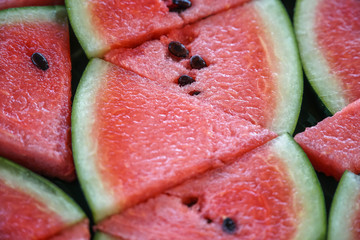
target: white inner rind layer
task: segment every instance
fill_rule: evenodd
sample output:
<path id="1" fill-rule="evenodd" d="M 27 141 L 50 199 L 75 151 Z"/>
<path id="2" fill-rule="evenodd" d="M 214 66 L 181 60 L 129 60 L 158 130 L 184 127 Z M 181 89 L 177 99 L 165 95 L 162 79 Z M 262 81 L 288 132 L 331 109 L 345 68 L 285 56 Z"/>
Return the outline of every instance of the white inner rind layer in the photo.
<path id="1" fill-rule="evenodd" d="M 268 45 L 273 46 L 275 57 L 269 64 L 272 69 L 274 79 L 276 79 L 277 88 L 275 92 L 276 96 L 276 108 L 274 111 L 274 118 L 270 124 L 269 122 L 269 129 L 279 134 L 286 133 L 286 132 L 292 134 L 295 129 L 300 111 L 303 92 L 303 79 L 301 65 L 294 34 L 292 30 L 291 22 L 283 5 L 277 0 L 259 0 L 251 2 L 257 10 L 263 21 L 265 32 L 267 37 L 266 41 L 273 41 Z"/>
<path id="2" fill-rule="evenodd" d="M 45 179 L 20 166 L 2 158 L 0 158 L 0 179 L 9 187 L 17 191 L 24 193 L 42 203 L 52 212 L 58 215 L 65 224 L 65 225 L 69 226 L 81 221 L 86 216 L 73 200 L 60 189 Z"/>
<path id="3" fill-rule="evenodd" d="M 95 27 L 96 26 L 92 21 L 92 17 L 90 9 L 90 1 L 84 0 L 65 0 L 66 7 L 69 17 L 70 22 L 75 34 L 86 54 L 88 58 L 95 57 L 102 57 L 106 52 L 110 50 L 110 46 L 103 40 L 99 32 Z"/>
<path id="4" fill-rule="evenodd" d="M 275 139 L 270 142 L 272 152 L 276 154 L 278 158 L 282 160 L 286 165 L 290 179 L 294 185 L 294 201 L 301 204 L 301 209 L 296 209 L 298 219 L 296 232 L 293 239 L 300 240 L 308 239 L 317 240 L 324 239 L 326 234 L 326 215 L 325 202 L 321 187 L 314 170 L 306 155 L 299 146 L 289 135 L 285 134 Z"/>
<path id="5" fill-rule="evenodd" d="M 97 139 L 93 132 L 96 116 L 96 97 L 101 87 L 106 89 L 106 75 L 112 64 L 99 59 L 92 59 L 89 63 L 81 79 L 73 102 L 72 119 L 72 138 L 73 152 L 77 174 L 87 200 L 89 204 L 96 222 L 118 211 L 122 207 L 117 204 L 110 189 L 105 188 L 101 179 L 97 164 L 98 160 Z"/>
<path id="6" fill-rule="evenodd" d="M 344 107 L 349 104 L 345 97 L 344 92 L 340 84 L 341 80 L 331 73 L 330 67 L 322 52 L 317 40 L 317 36 L 315 30 L 317 8 L 321 0 L 298 0 L 296 6 L 294 22 L 295 26 L 295 30 L 298 41 L 301 57 L 305 72 L 313 88 L 321 100 L 331 113 L 335 113 L 339 111 Z"/>
<path id="7" fill-rule="evenodd" d="M 333 200 L 330 211 L 329 218 L 328 240 L 349 240 L 356 239 L 356 236 L 353 236 L 352 227 L 355 215 L 359 213 L 360 209 L 359 194 L 360 196 L 360 176 L 358 176 L 353 173 L 346 171 L 342 177 L 339 183 L 335 194 Z"/>
<path id="8" fill-rule="evenodd" d="M 61 6 L 47 6 L 43 7 L 34 7 L 12 8 L 0 11 L 0 25 L 11 23 L 21 23 L 30 22 L 28 23 L 37 22 L 56 22 L 62 24 L 67 24 L 67 13 L 65 7 Z"/>

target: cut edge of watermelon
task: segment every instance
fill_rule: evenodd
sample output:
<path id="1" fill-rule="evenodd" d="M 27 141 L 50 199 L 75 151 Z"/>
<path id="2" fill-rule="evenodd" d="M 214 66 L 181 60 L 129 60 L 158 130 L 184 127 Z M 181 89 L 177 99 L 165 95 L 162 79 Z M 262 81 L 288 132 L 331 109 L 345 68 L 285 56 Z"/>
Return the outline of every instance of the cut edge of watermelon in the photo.
<path id="1" fill-rule="evenodd" d="M 65 0 L 65 4 L 68 14 L 71 25 L 78 40 L 84 51 L 89 59 L 93 57 L 99 57 L 103 56 L 106 52 L 110 50 L 110 45 L 107 45 L 102 39 L 100 35 L 96 29 L 91 23 L 90 18 L 91 20 L 90 11 L 86 9 L 88 9 L 89 5 L 89 1 L 81 0 L 73 1 L 75 0 Z"/>
<path id="2" fill-rule="evenodd" d="M 73 153 L 77 174 L 86 198 L 92 212 L 95 222 L 100 220 L 107 216 L 111 215 L 114 211 L 118 211 L 122 208 L 117 203 L 111 192 L 105 191 L 101 179 L 100 174 L 96 169 L 96 143 L 94 143 L 88 139 L 88 135 L 95 121 L 91 116 L 95 116 L 95 111 L 94 107 L 96 102 L 96 94 L 100 87 L 104 87 L 105 83 L 103 77 L 112 64 L 102 60 L 95 58 L 90 60 L 82 76 L 73 101 L 72 118 L 72 135 Z"/>
<path id="3" fill-rule="evenodd" d="M 279 97 L 276 104 L 275 117 L 269 129 L 279 134 L 286 133 L 286 132 L 291 134 L 294 132 L 300 112 L 303 92 L 303 79 L 300 58 L 291 22 L 286 10 L 283 5 L 279 0 L 260 0 L 258 1 L 254 1 L 255 7 L 258 10 L 263 21 L 264 28 L 268 36 L 271 36 L 272 44 L 275 50 L 275 56 L 278 60 L 279 66 L 277 80 L 279 84 L 277 91 Z"/>
<path id="4" fill-rule="evenodd" d="M 1 25 L 9 23 L 17 23 L 42 21 L 53 22 L 67 23 L 67 14 L 66 10 L 64 6 L 54 5 L 56 6 L 35 6 L 16 8 L 11 8 L 0 11 L 0 19 Z"/>
<path id="5" fill-rule="evenodd" d="M 349 171 L 345 171 L 337 187 L 331 206 L 330 210 L 329 217 L 328 240 L 336 240 L 341 239 L 345 240 L 349 239 L 354 239 L 350 231 L 349 230 L 352 226 L 353 214 L 358 212 L 358 207 L 356 207 L 356 202 L 358 199 L 360 192 L 360 177 L 353 173 Z"/>
<path id="6" fill-rule="evenodd" d="M 339 111 L 349 103 L 346 99 L 341 86 L 338 81 L 336 76 L 331 73 L 331 70 L 324 56 L 321 52 L 316 40 L 315 23 L 317 4 L 321 1 L 317 0 L 298 0 L 296 4 L 294 18 L 294 23 L 296 36 L 297 36 L 300 54 L 304 70 L 312 87 L 315 91 L 328 110 L 333 114 Z"/>
<path id="7" fill-rule="evenodd" d="M 71 198 L 55 185 L 46 179 L 4 158 L 0 158 L 0 178 L 10 187 L 18 190 L 34 198 L 43 203 L 53 212 L 58 214 L 67 227 L 75 224 L 86 218 L 86 216 L 79 206 Z"/>
<path id="8" fill-rule="evenodd" d="M 93 240 L 119 240 L 119 238 L 114 237 L 105 233 L 100 232 L 96 232 Z"/>
<path id="9" fill-rule="evenodd" d="M 290 135 L 284 134 L 275 139 L 270 142 L 272 151 L 284 162 L 289 170 L 288 173 L 295 187 L 295 198 L 300 200 L 303 207 L 298 214 L 300 218 L 298 227 L 294 239 L 324 239 L 326 235 L 326 214 L 325 201 L 323 193 L 315 171 L 306 155 L 298 144 L 293 139 Z"/>

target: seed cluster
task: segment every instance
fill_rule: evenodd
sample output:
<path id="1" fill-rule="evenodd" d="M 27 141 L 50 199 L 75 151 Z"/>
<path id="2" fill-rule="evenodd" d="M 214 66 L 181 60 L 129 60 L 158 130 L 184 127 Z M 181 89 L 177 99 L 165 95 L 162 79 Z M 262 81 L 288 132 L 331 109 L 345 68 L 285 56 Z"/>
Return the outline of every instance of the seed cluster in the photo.
<path id="1" fill-rule="evenodd" d="M 183 58 L 188 58 L 189 56 L 189 50 L 181 43 L 177 41 L 173 41 L 169 43 L 168 48 L 169 52 L 176 57 Z M 207 65 L 204 59 L 199 55 L 195 55 L 190 58 L 190 67 L 193 69 L 201 69 L 205 67 L 207 67 Z M 180 87 L 182 87 L 192 83 L 196 80 L 190 76 L 186 75 L 181 75 L 183 76 L 180 76 L 177 82 Z M 196 90 L 189 93 L 191 96 L 198 95 L 202 92 Z"/>

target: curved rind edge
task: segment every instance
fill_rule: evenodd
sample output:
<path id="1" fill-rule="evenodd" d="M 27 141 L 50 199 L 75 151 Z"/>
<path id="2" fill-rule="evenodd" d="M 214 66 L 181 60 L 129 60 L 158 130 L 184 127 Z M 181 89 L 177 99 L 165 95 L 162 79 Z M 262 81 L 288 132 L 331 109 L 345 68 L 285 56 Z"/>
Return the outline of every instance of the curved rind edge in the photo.
<path id="1" fill-rule="evenodd" d="M 57 186 L 46 179 L 34 173 L 27 169 L 4 158 L 0 158 L 0 179 L 8 186 L 31 196 L 43 203 L 54 213 L 58 214 L 66 225 L 70 226 L 81 221 L 86 217 L 81 208 L 77 205 L 73 199 L 72 199 Z"/>
<path id="2" fill-rule="evenodd" d="M 315 20 L 316 10 L 316 4 L 320 2 L 317 0 L 297 0 L 295 9 L 294 20 L 295 33 L 297 38 L 302 62 L 305 73 L 312 87 L 328 110 L 333 114 L 339 111 L 347 105 L 349 104 L 342 92 L 343 90 L 335 76 L 332 74 L 325 58 L 321 53 L 320 49 L 316 42 L 316 35 L 313 29 Z"/>
<path id="3" fill-rule="evenodd" d="M 99 59 L 94 58 L 89 62 L 82 76 L 75 95 L 73 104 L 71 124 L 72 122 L 72 135 L 73 153 L 76 171 L 83 191 L 91 209 L 95 222 L 97 222 L 106 217 L 118 211 L 121 207 L 116 203 L 115 198 L 112 197 L 112 193 L 106 190 L 101 179 L 100 174 L 96 166 L 97 156 L 97 146 L 96 139 L 90 138 L 92 134 L 96 114 L 95 111 L 96 98 L 98 90 L 106 85 L 106 80 L 104 76 L 109 68 L 114 65 Z"/>
<path id="4" fill-rule="evenodd" d="M 325 201 L 321 186 L 319 182 L 315 171 L 306 155 L 298 144 L 293 139 L 290 135 L 284 134 L 270 142 L 272 151 L 287 165 L 288 173 L 292 181 L 295 185 L 296 194 L 295 198 L 300 200 L 304 208 L 301 209 L 299 213 L 300 219 L 296 234 L 293 239 L 303 240 L 304 239 L 311 239 L 316 240 L 325 239 L 326 233 L 326 214 Z"/>
<path id="5" fill-rule="evenodd" d="M 278 78 L 279 84 L 278 91 L 277 107 L 275 111 L 275 117 L 269 129 L 279 134 L 288 133 L 292 134 L 294 131 L 297 123 L 301 108 L 303 89 L 303 79 L 300 59 L 293 29 L 290 19 L 282 3 L 278 0 L 261 0 L 259 1 L 254 1 L 255 6 L 260 12 L 262 18 L 264 19 L 263 24 L 273 40 L 272 44 L 275 50 L 275 56 L 279 61 L 279 71 Z"/>
<path id="6" fill-rule="evenodd" d="M 89 6 L 89 1 L 79 0 L 65 0 L 65 4 L 67 12 L 69 17 L 70 23 L 78 40 L 84 51 L 89 59 L 95 57 L 101 57 L 111 48 L 108 46 L 106 46 L 106 43 L 102 41 L 102 40 L 94 26 L 91 22 L 91 15 L 88 8 Z"/>
<path id="7" fill-rule="evenodd" d="M 360 209 L 360 204 L 359 200 L 360 192 L 360 177 L 353 173 L 349 171 L 345 171 L 337 187 L 331 206 L 329 216 L 328 240 L 339 240 L 337 239 L 347 240 L 356 239 L 352 235 L 350 230 L 352 226 L 354 214 L 359 213 Z"/>
<path id="8" fill-rule="evenodd" d="M 120 239 L 111 236 L 107 234 L 100 232 L 96 232 L 93 240 L 118 240 Z"/>

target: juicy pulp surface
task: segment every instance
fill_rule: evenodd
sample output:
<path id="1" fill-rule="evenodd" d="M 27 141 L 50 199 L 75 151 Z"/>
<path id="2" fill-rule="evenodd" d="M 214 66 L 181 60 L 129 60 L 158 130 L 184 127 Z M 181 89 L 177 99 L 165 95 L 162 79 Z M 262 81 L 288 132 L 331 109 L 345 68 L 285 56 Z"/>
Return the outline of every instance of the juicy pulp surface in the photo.
<path id="1" fill-rule="evenodd" d="M 21 239 L 25 240 L 30 239 L 46 239 L 64 228 L 65 224 L 58 215 L 47 208 L 45 204 L 33 198 L 27 194 L 21 192 L 13 188 L 0 179 L 0 197 L 1 201 L 0 208 L 0 239 L 7 240 Z"/>
<path id="2" fill-rule="evenodd" d="M 0 84 L 0 154 L 42 174 L 67 180 L 73 180 L 75 176 L 70 139 L 70 125 L 71 69 L 68 27 L 66 22 L 48 22 L 39 20 L 38 22 L 5 22 L 0 25 L 0 75 L 1 79 Z M 49 64 L 49 68 L 45 71 L 39 69 L 31 62 L 31 54 L 38 52 L 45 56 Z"/>
<path id="3" fill-rule="evenodd" d="M 253 5 L 249 4 L 219 14 L 172 32 L 158 40 L 147 42 L 134 49 L 115 49 L 106 54 L 104 59 L 125 68 L 129 69 L 158 83 L 167 86 L 176 85 L 178 79 L 181 75 L 186 74 L 193 77 L 197 82 L 178 89 L 178 91 L 187 94 L 192 91 L 200 91 L 201 93 L 195 97 L 210 103 L 229 113 L 233 114 L 264 127 L 270 127 L 275 113 L 270 109 L 276 109 L 276 82 L 275 73 L 277 69 L 273 46 L 264 31 L 262 20 Z M 198 70 L 190 68 L 189 59 L 180 59 L 171 56 L 166 47 L 171 41 L 179 41 L 185 45 L 192 55 L 199 55 L 204 58 L 207 63 L 208 67 Z"/>
<path id="4" fill-rule="evenodd" d="M 123 207 L 133 205 L 154 195 L 199 173 L 220 165 L 224 162 L 233 161 L 235 157 L 244 153 L 260 145 L 273 138 L 275 134 L 236 117 L 229 115 L 195 99 L 191 95 L 185 96 L 176 94 L 177 85 L 172 88 L 165 88 L 147 79 L 141 77 L 131 72 L 113 66 L 103 77 L 104 84 L 96 96 L 96 115 L 91 137 L 97 140 L 97 166 L 100 171 L 105 188 L 110 190 L 119 200 Z"/>
<path id="5" fill-rule="evenodd" d="M 97 229 L 108 234 L 128 240 L 150 239 L 292 239 L 297 229 L 299 218 L 298 212 L 302 207 L 294 196 L 295 190 L 286 167 L 281 160 L 266 144 L 245 155 L 232 164 L 225 167 L 208 172 L 201 176 L 190 180 L 154 198 L 127 210 L 123 214 L 113 216 L 97 225 Z M 222 232 L 222 220 L 228 216 L 235 221 L 237 227 L 234 233 L 230 234 Z"/>
<path id="6" fill-rule="evenodd" d="M 317 39 L 320 50 L 327 61 L 331 70 L 331 74 L 334 74 L 338 79 L 342 87 L 346 99 L 348 103 L 352 102 L 360 98 L 360 21 L 360 2 L 355 0 L 344 0 L 340 1 L 334 0 L 321 0 L 318 4 L 316 14 L 315 30 L 317 35 Z"/>
<path id="7" fill-rule="evenodd" d="M 360 127 L 360 116 L 359 112 L 360 108 L 360 100 L 357 100 L 343 109 L 332 117 L 327 118 L 319 123 L 315 126 L 307 129 L 303 132 L 296 135 L 295 139 L 305 151 L 312 163 L 315 169 L 335 178 L 339 180 L 345 170 L 349 170 L 357 174 L 360 173 L 360 164 L 358 160 L 360 159 L 360 151 L 359 147 L 360 141 L 360 133 L 358 130 Z"/>
<path id="8" fill-rule="evenodd" d="M 64 5 L 64 0 L 0 0 L 0 10 L 10 8 L 22 7 L 29 6 L 38 6 L 57 5 Z"/>
<path id="9" fill-rule="evenodd" d="M 73 226 L 67 228 L 56 235 L 50 238 L 49 240 L 88 240 L 91 238 L 89 230 L 89 221 L 86 219 L 78 223 Z"/>

